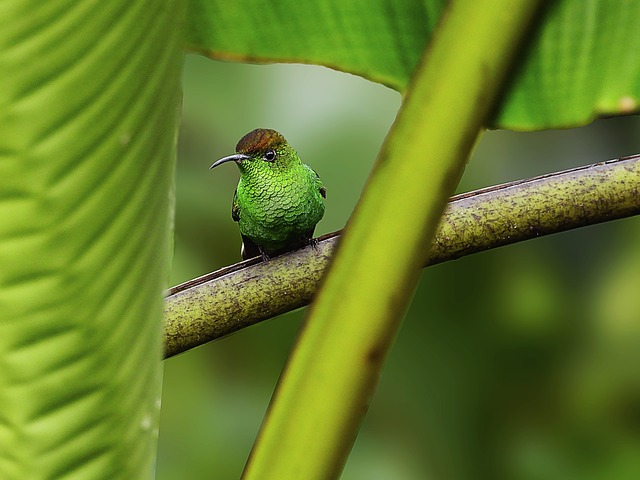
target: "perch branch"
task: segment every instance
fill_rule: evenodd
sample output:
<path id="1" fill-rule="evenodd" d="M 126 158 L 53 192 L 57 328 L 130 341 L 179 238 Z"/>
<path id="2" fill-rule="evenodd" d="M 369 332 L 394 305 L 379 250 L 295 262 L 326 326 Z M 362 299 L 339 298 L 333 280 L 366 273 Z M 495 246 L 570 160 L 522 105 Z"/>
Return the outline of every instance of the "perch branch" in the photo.
<path id="1" fill-rule="evenodd" d="M 444 262 L 482 251 L 542 236 L 640 214 L 640 155 L 627 157 L 495 186 L 455 196 L 450 201 L 437 232 L 435 240 L 421 261 L 426 266 Z M 320 237 L 316 250 L 310 247 L 277 257 L 265 263 L 257 258 L 238 263 L 176 286 L 168 291 L 165 304 L 165 358 L 169 357 L 254 324 L 308 304 L 314 294 L 339 238 L 339 231 Z"/>

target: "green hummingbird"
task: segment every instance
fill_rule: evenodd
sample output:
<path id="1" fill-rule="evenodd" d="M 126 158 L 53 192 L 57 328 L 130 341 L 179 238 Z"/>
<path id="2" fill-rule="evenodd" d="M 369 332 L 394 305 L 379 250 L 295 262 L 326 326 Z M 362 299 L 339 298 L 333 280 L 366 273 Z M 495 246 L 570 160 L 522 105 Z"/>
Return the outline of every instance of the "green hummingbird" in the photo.
<path id="1" fill-rule="evenodd" d="M 321 180 L 315 171 L 301 161 L 297 153 L 277 131 L 269 129 L 256 129 L 245 135 L 237 144 L 235 154 L 222 158 L 211 165 L 210 169 L 231 161 L 235 162 L 240 171 L 240 179 L 235 192 L 232 204 L 232 219 L 238 223 L 243 243 L 241 253 L 243 260 L 261 255 L 264 260 L 276 255 L 300 248 L 313 243 L 313 235 L 316 224 L 321 220 L 324 214 L 324 201 L 326 190 Z"/>

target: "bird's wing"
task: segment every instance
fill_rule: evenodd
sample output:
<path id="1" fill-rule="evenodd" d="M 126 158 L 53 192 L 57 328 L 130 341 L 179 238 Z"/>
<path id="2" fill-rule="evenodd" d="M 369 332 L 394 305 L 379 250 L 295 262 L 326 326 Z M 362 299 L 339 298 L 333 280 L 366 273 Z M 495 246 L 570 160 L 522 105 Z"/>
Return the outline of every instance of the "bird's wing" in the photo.
<path id="1" fill-rule="evenodd" d="M 317 173 L 317 172 L 307 165 L 305 165 L 308 169 L 314 175 L 314 179 L 316 186 L 317 186 L 320 193 L 323 198 L 326 198 L 326 189 L 324 186 L 322 181 Z"/>
<path id="2" fill-rule="evenodd" d="M 232 219 L 236 222 L 238 222 L 240 217 L 239 215 L 240 211 L 239 205 L 237 199 L 237 189 L 234 193 L 234 195 L 232 203 L 232 209 L 231 213 Z"/>

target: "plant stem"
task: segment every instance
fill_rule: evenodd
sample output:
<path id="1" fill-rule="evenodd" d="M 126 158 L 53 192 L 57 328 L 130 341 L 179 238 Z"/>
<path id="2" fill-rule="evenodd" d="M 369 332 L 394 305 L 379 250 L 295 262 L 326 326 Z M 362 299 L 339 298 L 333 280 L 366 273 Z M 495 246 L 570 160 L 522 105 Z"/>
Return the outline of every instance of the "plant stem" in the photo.
<path id="1" fill-rule="evenodd" d="M 341 472 L 373 393 L 386 355 L 394 339 L 419 278 L 420 266 L 416 261 L 425 244 L 430 244 L 447 201 L 458 182 L 471 149 L 497 99 L 507 71 L 539 3 L 534 1 L 478 0 L 474 2 L 451 2 L 414 76 L 397 118 L 384 144 L 364 192 L 350 220 L 317 299 L 308 312 L 308 318 L 281 378 L 243 475 L 246 480 L 316 480 L 337 478 Z"/>

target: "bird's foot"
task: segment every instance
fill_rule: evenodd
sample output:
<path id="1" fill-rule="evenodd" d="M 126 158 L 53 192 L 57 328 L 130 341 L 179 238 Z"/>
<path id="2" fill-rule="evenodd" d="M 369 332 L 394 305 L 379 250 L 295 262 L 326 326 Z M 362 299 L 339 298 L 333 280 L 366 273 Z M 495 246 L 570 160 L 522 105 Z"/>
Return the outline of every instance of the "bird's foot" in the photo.
<path id="1" fill-rule="evenodd" d="M 262 247 L 259 247 L 260 254 L 262 258 L 263 261 L 266 262 L 270 260 L 270 257 Z"/>
<path id="2" fill-rule="evenodd" d="M 309 244 L 312 248 L 313 250 L 317 252 L 319 249 L 319 242 L 317 238 L 310 238 L 309 240 Z"/>

